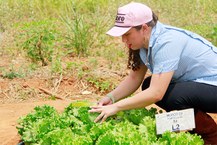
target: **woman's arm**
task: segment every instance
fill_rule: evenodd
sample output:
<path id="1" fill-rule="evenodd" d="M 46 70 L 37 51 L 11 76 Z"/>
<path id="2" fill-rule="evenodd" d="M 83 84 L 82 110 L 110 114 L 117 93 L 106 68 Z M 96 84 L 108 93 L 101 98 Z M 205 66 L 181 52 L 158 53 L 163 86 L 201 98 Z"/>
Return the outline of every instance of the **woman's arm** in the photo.
<path id="1" fill-rule="evenodd" d="M 118 102 L 113 105 L 116 107 L 117 107 L 118 111 L 125 110 L 127 110 L 137 108 L 142 108 L 157 102 L 161 100 L 163 97 L 171 81 L 174 72 L 166 72 L 168 73 L 157 74 L 153 74 L 151 80 L 150 86 L 148 89 L 144 90 L 141 92 L 132 97 L 127 98 Z"/>
<path id="2" fill-rule="evenodd" d="M 114 98 L 113 99 L 106 97 L 102 98 L 98 103 L 99 106 L 108 105 L 112 104 L 114 100 L 116 103 L 119 99 L 120 100 L 125 97 L 130 95 L 137 90 L 140 85 L 142 82 L 147 71 L 147 67 L 145 65 L 141 65 L 139 70 L 135 71 L 133 71 L 131 70 L 130 74 L 120 83 L 118 87 L 108 94 L 110 95 Z"/>
<path id="3" fill-rule="evenodd" d="M 111 92 L 109 93 L 112 94 L 114 97 L 115 101 L 117 101 L 121 99 L 130 95 L 136 91 L 141 84 L 147 71 L 147 67 L 145 65 L 141 65 L 139 70 L 135 71 L 133 71 L 131 70 L 129 75 L 118 85 L 118 87 Z"/>
<path id="4" fill-rule="evenodd" d="M 146 89 L 132 97 L 127 98 L 120 101 L 111 105 L 103 106 L 93 106 L 90 112 L 97 112 L 101 113 L 95 120 L 95 122 L 99 122 L 97 121 L 101 120 L 101 122 L 105 121 L 107 117 L 108 117 L 115 114 L 120 111 L 124 110 L 128 110 L 138 108 L 142 108 L 157 102 L 161 100 L 163 97 L 171 81 L 174 71 L 160 74 L 153 74 L 151 80 L 151 82 L 149 88 Z"/>

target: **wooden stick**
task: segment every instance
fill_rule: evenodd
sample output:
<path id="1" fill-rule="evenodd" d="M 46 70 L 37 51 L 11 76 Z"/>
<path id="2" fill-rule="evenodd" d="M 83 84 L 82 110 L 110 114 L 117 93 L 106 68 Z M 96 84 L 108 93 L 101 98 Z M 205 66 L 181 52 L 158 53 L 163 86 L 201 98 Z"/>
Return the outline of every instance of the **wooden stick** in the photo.
<path id="1" fill-rule="evenodd" d="M 9 97 L 5 92 L 2 92 L 8 99 Z"/>
<path id="2" fill-rule="evenodd" d="M 62 74 L 61 73 L 59 80 L 58 79 L 54 86 L 55 93 L 56 92 L 57 92 L 60 85 L 63 77 L 62 78 Z"/>
<path id="3" fill-rule="evenodd" d="M 51 95 L 58 99 L 65 100 L 65 99 L 54 93 L 49 91 L 49 90 L 39 87 L 39 91 L 40 90 L 49 95 Z"/>

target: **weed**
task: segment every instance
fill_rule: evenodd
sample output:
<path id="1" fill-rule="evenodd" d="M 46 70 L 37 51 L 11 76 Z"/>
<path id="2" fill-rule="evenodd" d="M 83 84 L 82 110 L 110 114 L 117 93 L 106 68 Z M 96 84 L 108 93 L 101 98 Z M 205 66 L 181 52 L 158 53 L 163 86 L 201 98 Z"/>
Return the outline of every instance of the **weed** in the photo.
<path id="1" fill-rule="evenodd" d="M 52 72 L 55 73 L 62 73 L 63 70 L 61 62 L 61 58 L 59 57 L 58 57 L 52 61 L 52 67 L 51 65 L 52 69 Z"/>
<path id="2" fill-rule="evenodd" d="M 77 76 L 79 80 L 80 78 L 80 80 L 87 74 L 81 69 L 80 68 L 77 72 Z"/>
<path id="3" fill-rule="evenodd" d="M 76 9 L 71 9 L 73 15 L 72 17 L 74 18 L 61 17 L 64 23 L 67 27 L 68 32 L 66 37 L 67 45 L 65 45 L 69 48 L 72 48 L 76 55 L 79 56 L 87 56 L 88 52 L 88 48 L 91 47 L 93 41 L 90 34 L 91 34 L 89 30 L 90 30 L 90 26 L 89 24 L 84 22 L 84 19 L 82 15 L 76 14 L 78 13 L 74 10 Z"/>
<path id="4" fill-rule="evenodd" d="M 99 78 L 93 77 L 89 77 L 88 76 L 87 81 L 95 87 L 99 92 L 104 94 L 111 90 L 112 89 L 114 89 L 114 85 L 109 82 L 110 81 L 105 81 Z"/>
<path id="5" fill-rule="evenodd" d="M 22 44 L 22 48 L 27 51 L 27 57 L 31 59 L 33 63 L 37 63 L 39 61 L 41 62 L 42 66 L 44 66 L 48 65 L 48 62 L 52 61 L 52 57 L 55 37 L 55 31 L 48 29 L 50 22 L 45 20 L 46 21 L 39 21 L 31 23 L 26 23 L 23 28 L 24 32 L 22 36 L 24 36 L 24 41 Z"/>
<path id="6" fill-rule="evenodd" d="M 4 74 L 3 73 L 3 78 L 13 79 L 16 78 L 22 77 L 22 75 L 16 72 L 12 71 L 11 71 L 9 72 L 8 72 Z"/>
<path id="7" fill-rule="evenodd" d="M 31 63 L 29 66 L 30 70 L 34 70 L 33 71 L 37 69 L 37 65 L 35 63 Z"/>
<path id="8" fill-rule="evenodd" d="M 66 65 L 66 69 L 68 70 L 72 70 L 70 69 L 74 70 L 78 68 L 79 66 L 79 64 L 75 62 L 67 62 Z"/>
<path id="9" fill-rule="evenodd" d="M 90 66 L 94 68 L 96 68 L 98 64 L 98 60 L 95 58 L 91 58 L 89 61 Z"/>
<path id="10" fill-rule="evenodd" d="M 48 100 L 56 100 L 56 97 L 52 95 L 48 97 Z"/>
<path id="11" fill-rule="evenodd" d="M 21 78 L 25 76 L 24 73 L 21 72 L 21 70 L 17 71 L 13 68 L 13 65 L 9 71 L 7 71 L 3 72 L 3 78 L 13 79 L 16 78 Z"/>

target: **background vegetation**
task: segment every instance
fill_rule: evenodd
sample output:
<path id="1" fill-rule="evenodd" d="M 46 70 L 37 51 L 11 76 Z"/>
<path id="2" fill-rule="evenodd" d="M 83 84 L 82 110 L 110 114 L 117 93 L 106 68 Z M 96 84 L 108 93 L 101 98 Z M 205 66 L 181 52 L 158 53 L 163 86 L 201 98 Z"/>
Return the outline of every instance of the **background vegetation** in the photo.
<path id="1" fill-rule="evenodd" d="M 121 38 L 112 38 L 104 34 L 113 24 L 117 8 L 131 1 L 129 0 L 40 0 L 0 0 L 0 55 L 1 59 L 7 58 L 7 64 L 0 65 L 0 70 L 2 77 L 11 79 L 16 78 L 25 78 L 37 76 L 45 77 L 49 80 L 54 76 L 64 75 L 65 76 L 74 76 L 76 79 L 81 80 L 96 89 L 98 93 L 104 94 L 117 85 L 117 81 L 126 75 L 126 70 L 127 50 L 121 42 Z M 152 8 L 154 12 L 158 15 L 161 22 L 190 30 L 195 32 L 205 37 L 217 45 L 217 0 L 138 0 L 136 1 L 145 3 Z"/>

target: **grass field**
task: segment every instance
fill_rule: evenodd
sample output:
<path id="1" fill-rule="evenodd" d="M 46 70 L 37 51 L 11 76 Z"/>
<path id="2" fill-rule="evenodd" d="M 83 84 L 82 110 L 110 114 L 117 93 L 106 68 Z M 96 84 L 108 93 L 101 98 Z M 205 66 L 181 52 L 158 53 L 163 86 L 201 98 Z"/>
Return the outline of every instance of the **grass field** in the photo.
<path id="1" fill-rule="evenodd" d="M 117 8 L 131 1 L 128 0 L 67 0 L 63 1 L 59 0 L 0 0 L 0 30 L 1 34 L 0 47 L 0 56 L 3 60 L 0 65 L 0 70 L 2 79 L 42 77 L 52 81 L 52 77 L 67 76 L 74 76 L 79 82 L 82 81 L 97 90 L 98 93 L 103 94 L 112 89 L 117 83 L 121 79 L 126 75 L 127 50 L 121 42 L 121 38 L 112 38 L 104 34 L 113 24 Z M 177 0 L 138 0 L 138 2 L 143 2 L 152 8 L 154 12 L 158 15 L 161 22 L 190 30 L 195 32 L 205 37 L 217 45 L 217 1 L 213 0 L 185 0 L 181 1 Z"/>
<path id="2" fill-rule="evenodd" d="M 111 38 L 104 33 L 113 25 L 118 6 L 126 4 L 131 0 L 0 0 L 0 100 L 0 115 L 2 119 L 0 121 L 0 137 L 3 141 L 2 144 L 10 145 L 19 143 L 20 138 L 17 134 L 16 125 L 17 118 L 28 113 L 36 105 L 41 105 L 46 103 L 56 106 L 60 110 L 70 102 L 76 100 L 88 100 L 94 102 L 113 89 L 129 72 L 126 68 L 128 51 L 122 43 L 120 38 Z M 137 2 L 142 2 L 151 7 L 158 16 L 161 22 L 193 31 L 205 37 L 217 46 L 217 0 L 137 0 Z M 212 116 L 217 122 L 217 115 L 212 114 Z"/>

